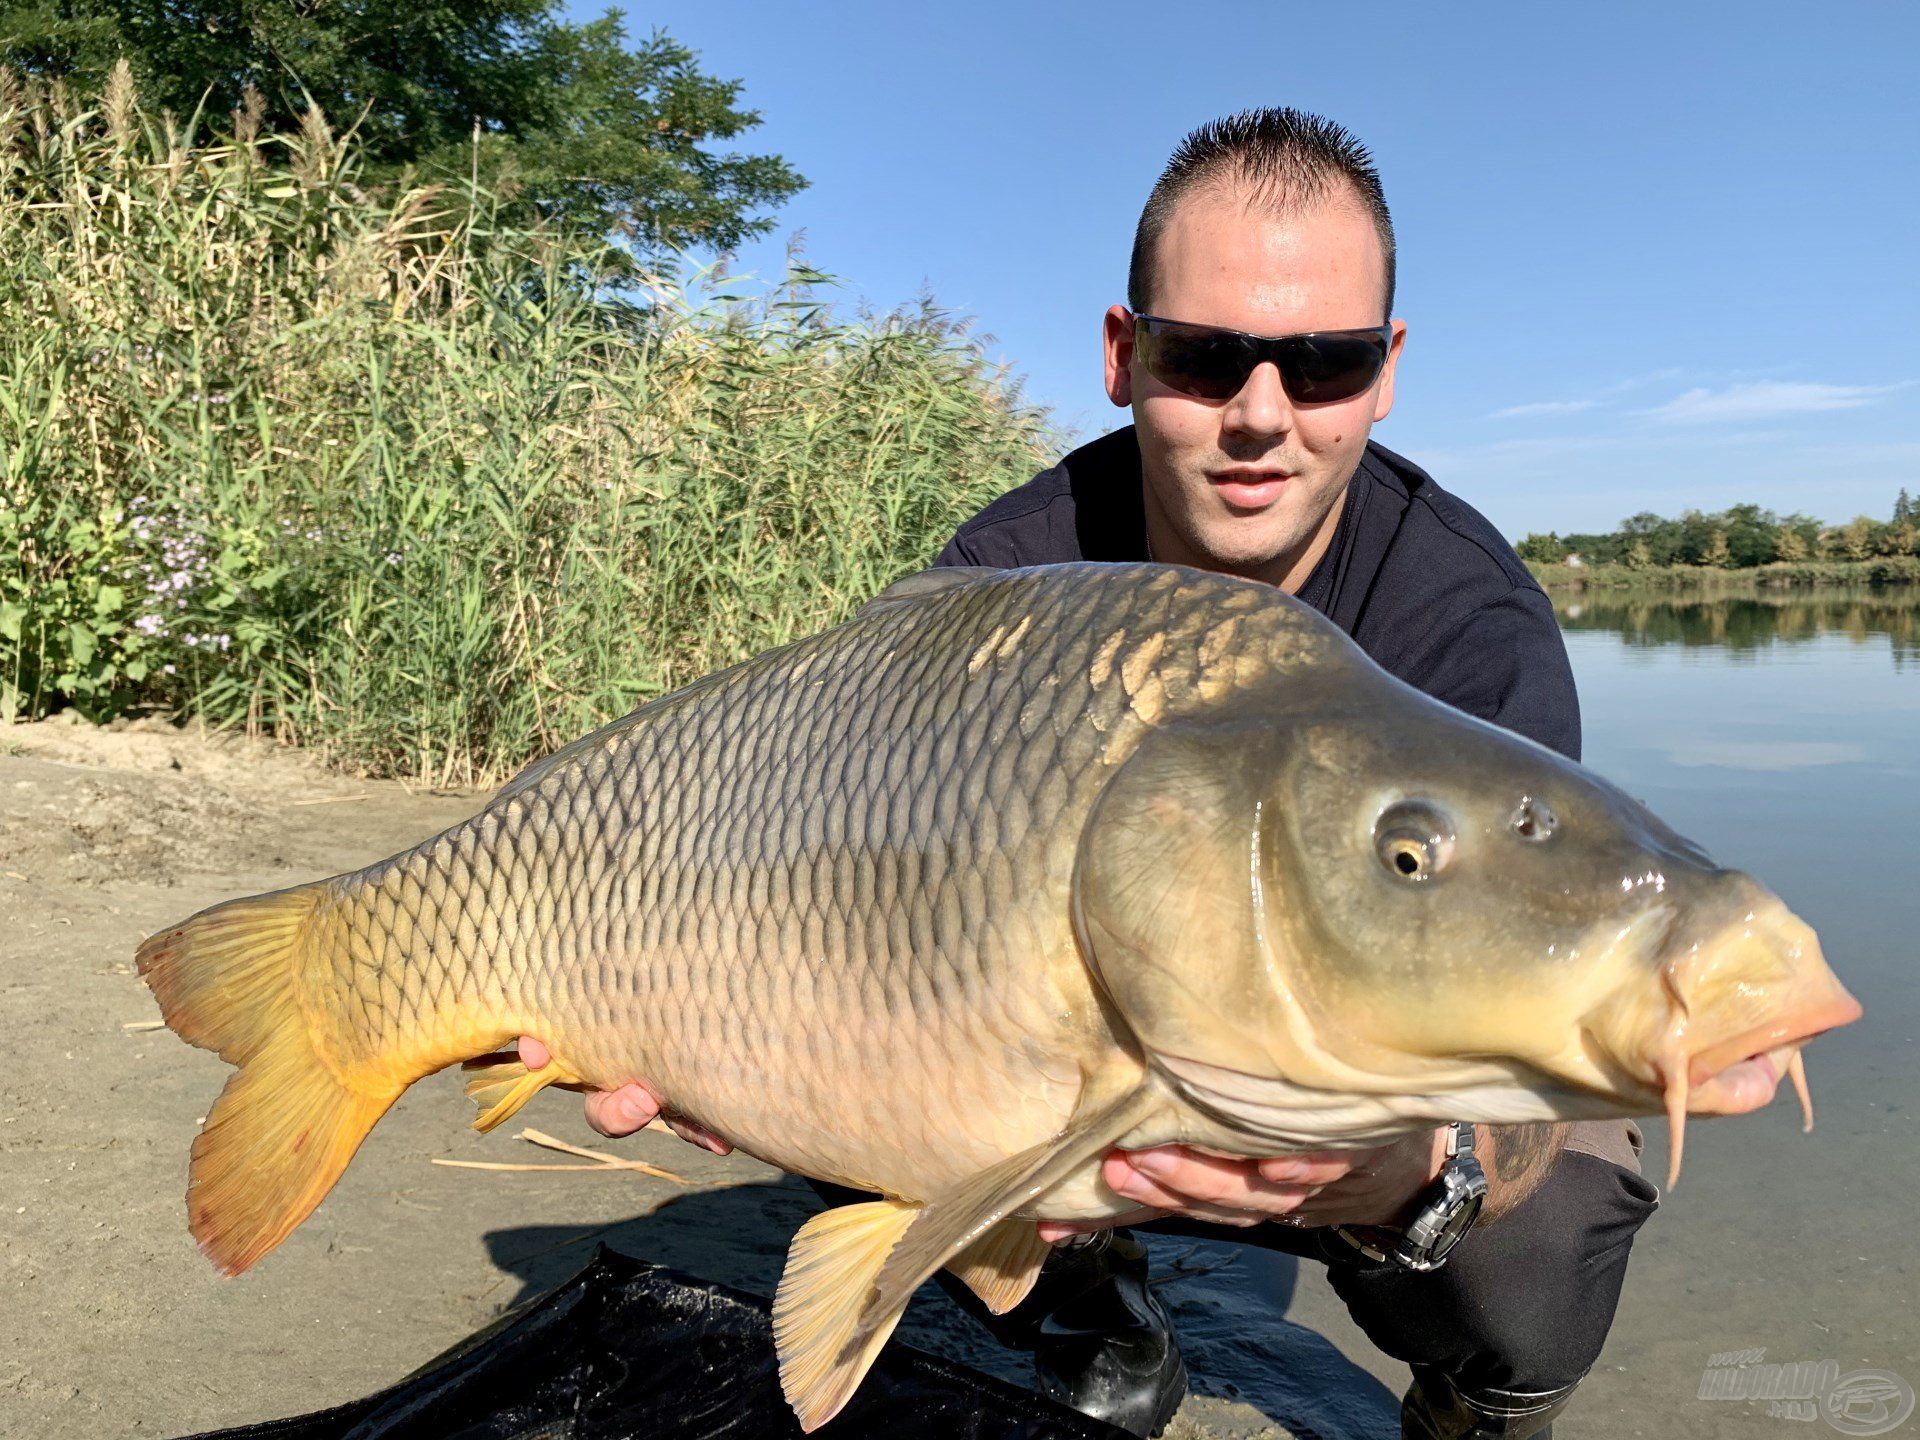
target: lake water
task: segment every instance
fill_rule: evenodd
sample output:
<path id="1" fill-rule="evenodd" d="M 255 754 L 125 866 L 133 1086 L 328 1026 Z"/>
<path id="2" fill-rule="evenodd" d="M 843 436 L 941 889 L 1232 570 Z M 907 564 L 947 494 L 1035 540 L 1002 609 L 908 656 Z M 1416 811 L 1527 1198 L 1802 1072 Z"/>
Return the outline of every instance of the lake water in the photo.
<path id="1" fill-rule="evenodd" d="M 1790 1091 L 1759 1115 L 1693 1123 L 1682 1181 L 1639 1235 L 1609 1347 L 1555 1434 L 1561 1440 L 1589 1437 L 1765 1437 L 1920 1432 L 1920 1415 L 1890 1432 L 1872 1431 L 1871 1400 L 1856 1408 L 1854 1430 L 1745 1401 L 1701 1398 L 1703 1371 L 1728 1352 L 1764 1350 L 1764 1362 L 1834 1361 L 1841 1375 L 1872 1369 L 1920 1385 L 1920 888 L 1920 595 L 1890 591 L 1683 603 L 1563 599 L 1561 617 L 1582 700 L 1588 761 L 1718 858 L 1761 877 L 1819 932 L 1830 962 L 1866 1008 L 1865 1019 L 1807 1050 L 1818 1127 L 1804 1136 Z M 1314 1267 L 1211 1246 L 1185 1262 L 1215 1271 L 1168 1285 L 1204 1392 L 1242 1395 L 1270 1414 L 1332 1438 L 1389 1436 L 1405 1369 L 1383 1361 L 1355 1331 Z M 1647 1174 L 1665 1176 L 1666 1125 L 1648 1121 Z M 1156 1241 L 1158 1258 L 1171 1265 L 1183 1252 Z"/>
<path id="2" fill-rule="evenodd" d="M 1699 1398 L 1701 1373 L 1715 1354 L 1764 1348 L 1767 1362 L 1835 1360 L 1842 1373 L 1873 1367 L 1920 1385 L 1920 822 L 1920 595 L 1889 591 L 1690 603 L 1565 602 L 1561 617 L 1582 697 L 1588 763 L 1630 790 L 1720 861 L 1758 874 L 1819 932 L 1828 958 L 1867 1011 L 1861 1022 L 1808 1048 L 1818 1126 L 1800 1135 L 1789 1094 L 1758 1115 L 1691 1126 L 1685 1176 L 1638 1241 L 1613 1338 L 1591 1385 L 1584 1435 L 1791 1435 L 1808 1422 L 1768 1413 L 1769 1405 Z M 1651 1125 L 1648 1170 L 1665 1170 L 1665 1126 Z M 1920 1417 L 1899 1429 L 1920 1434 Z"/>

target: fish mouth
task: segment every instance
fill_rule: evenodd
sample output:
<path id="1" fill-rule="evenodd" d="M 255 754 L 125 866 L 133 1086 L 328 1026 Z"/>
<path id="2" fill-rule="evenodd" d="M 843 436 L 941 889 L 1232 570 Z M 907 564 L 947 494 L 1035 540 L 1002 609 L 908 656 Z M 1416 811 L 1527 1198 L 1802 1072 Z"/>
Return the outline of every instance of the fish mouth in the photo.
<path id="1" fill-rule="evenodd" d="M 1693 1099 L 1688 1106 L 1693 1113 L 1744 1113 L 1770 1102 L 1779 1079 L 1794 1069 L 1801 1046 L 1822 1033 L 1860 1019 L 1862 1008 L 1854 997 L 1843 993 L 1827 1003 L 1792 1016 L 1784 1017 L 1703 1049 L 1691 1057 L 1685 1072 Z M 1753 1088 L 1761 1071 L 1766 1071 L 1766 1091 L 1755 1099 Z"/>
<path id="2" fill-rule="evenodd" d="M 1801 1106 L 1803 1132 L 1811 1132 L 1815 1120 L 1811 1092 L 1801 1048 L 1822 1033 L 1857 1020 L 1863 1012 L 1857 1000 L 1843 990 L 1824 1003 L 1783 1016 L 1687 1055 L 1684 1050 L 1684 1026 L 1677 1027 L 1669 1050 L 1655 1064 L 1673 1139 L 1668 1178 L 1669 1189 L 1677 1183 L 1684 1149 L 1685 1123 L 1688 1115 L 1732 1115 L 1753 1112 L 1774 1101 L 1781 1078 L 1790 1079 Z"/>

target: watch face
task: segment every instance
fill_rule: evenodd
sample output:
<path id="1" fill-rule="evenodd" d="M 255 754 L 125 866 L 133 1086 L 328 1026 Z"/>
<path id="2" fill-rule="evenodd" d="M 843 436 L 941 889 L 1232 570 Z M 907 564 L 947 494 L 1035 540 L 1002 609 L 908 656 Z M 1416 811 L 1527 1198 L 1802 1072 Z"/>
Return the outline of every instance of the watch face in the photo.
<path id="1" fill-rule="evenodd" d="M 1483 1207 L 1487 1187 L 1483 1172 L 1470 1158 L 1458 1167 L 1444 1170 L 1440 1182 L 1442 1194 L 1430 1202 L 1409 1228 L 1394 1253 L 1400 1263 L 1417 1270 L 1437 1269 L 1474 1223 Z"/>
<path id="2" fill-rule="evenodd" d="M 1449 1213 L 1442 1218 L 1433 1249 L 1433 1258 L 1443 1258 L 1458 1242 L 1473 1225 L 1484 1203 L 1484 1194 L 1470 1192 L 1457 1198 Z"/>

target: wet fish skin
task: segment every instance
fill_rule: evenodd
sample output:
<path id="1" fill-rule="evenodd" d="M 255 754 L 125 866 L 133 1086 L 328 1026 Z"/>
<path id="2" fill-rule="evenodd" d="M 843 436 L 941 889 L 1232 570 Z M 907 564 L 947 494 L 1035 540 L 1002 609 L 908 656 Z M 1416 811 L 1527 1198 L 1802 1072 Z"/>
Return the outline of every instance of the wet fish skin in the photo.
<path id="1" fill-rule="evenodd" d="M 817 1424 L 841 1404 L 921 1277 L 951 1263 L 996 1304 L 1013 1304 L 1040 1264 L 1032 1218 L 1088 1218 L 1125 1207 L 1097 1178 L 1106 1147 L 1180 1139 L 1235 1153 L 1370 1142 L 1451 1116 L 1497 1120 L 1655 1112 L 1672 1102 L 1674 1063 L 1741 1032 L 1722 1023 L 1673 1040 L 1664 908 L 1699 919 L 1708 952 L 1719 953 L 1727 876 L 1578 766 L 1434 702 L 1385 675 L 1321 617 L 1265 586 L 1171 566 L 1076 566 L 1024 572 L 931 571 L 892 589 L 845 625 L 711 676 L 536 764 L 470 821 L 364 872 L 207 911 L 144 944 L 140 963 L 176 1031 L 240 1064 L 195 1146 L 188 1205 L 194 1234 L 223 1269 L 246 1269 L 316 1205 L 377 1117 L 413 1079 L 533 1033 L 553 1051 L 547 1071 L 479 1081 L 496 1124 L 543 1084 L 648 1082 L 672 1108 L 772 1163 L 888 1196 L 802 1230 L 775 1310 L 785 1372 L 802 1423 Z M 1849 1016 L 1817 953 L 1770 913 L 1718 981 L 1764 963 L 1787 1044 Z M 1378 821 L 1411 804 L 1448 825 L 1451 867 L 1431 884 L 1405 884 L 1382 867 Z M 1514 841 L 1510 814 L 1528 796 L 1550 797 L 1567 822 L 1551 845 Z M 1658 906 L 1618 882 L 1652 868 L 1672 877 Z"/>
<path id="2" fill-rule="evenodd" d="M 313 995 L 347 999 L 336 1052 L 399 1083 L 529 1032 L 541 1036 L 573 1079 L 604 1088 L 641 1075 L 675 1108 L 774 1164 L 892 1194 L 930 1194 L 1058 1131 L 1078 1100 L 1084 1070 L 1135 1062 L 1104 1022 L 1064 904 L 1086 815 L 1102 783 L 1152 725 L 1311 657 L 1325 637 L 1236 587 L 1202 605 L 1173 570 L 1157 583 L 1124 591 L 1028 585 L 979 587 L 937 606 L 891 601 L 831 633 L 758 659 L 647 708 L 524 777 L 469 823 L 340 883 Z M 879 1153 L 849 1155 L 848 1135 L 889 1137 Z M 849 1086 L 849 1069 L 893 1079 L 886 1087 Z"/>

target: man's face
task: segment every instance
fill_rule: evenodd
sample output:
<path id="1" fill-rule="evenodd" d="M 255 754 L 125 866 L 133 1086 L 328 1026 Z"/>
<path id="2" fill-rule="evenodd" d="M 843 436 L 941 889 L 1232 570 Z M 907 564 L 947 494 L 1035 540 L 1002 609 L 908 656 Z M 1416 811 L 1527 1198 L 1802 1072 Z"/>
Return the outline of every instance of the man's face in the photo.
<path id="1" fill-rule="evenodd" d="M 1132 407 L 1142 455 L 1149 529 L 1155 558 L 1259 578 L 1294 591 L 1308 576 L 1338 525 L 1338 503 L 1366 445 L 1371 424 L 1388 415 L 1405 325 L 1396 320 L 1387 364 L 1375 386 L 1350 400 L 1311 406 L 1292 402 L 1271 363 L 1259 365 L 1237 395 L 1224 402 L 1196 399 L 1167 387 L 1134 363 L 1131 319 L 1124 307 L 1114 306 L 1105 319 L 1106 385 L 1113 404 Z M 1204 189 L 1184 199 L 1160 239 L 1150 312 L 1167 319 L 1226 327 L 1265 336 L 1379 325 L 1385 288 L 1384 259 L 1374 228 L 1357 203 L 1339 199 L 1295 215 L 1276 215 L 1232 189 Z"/>

